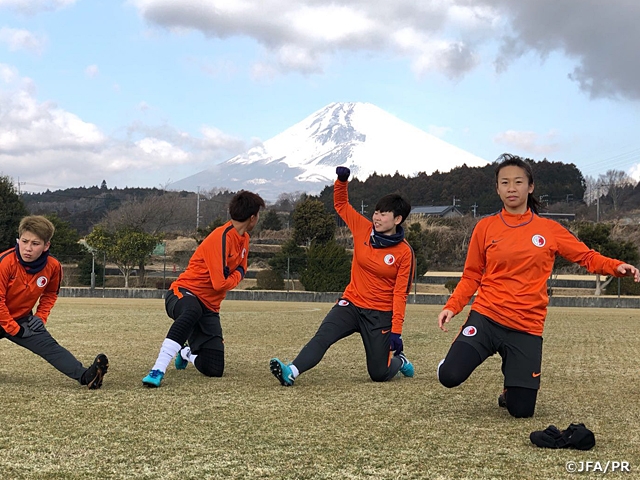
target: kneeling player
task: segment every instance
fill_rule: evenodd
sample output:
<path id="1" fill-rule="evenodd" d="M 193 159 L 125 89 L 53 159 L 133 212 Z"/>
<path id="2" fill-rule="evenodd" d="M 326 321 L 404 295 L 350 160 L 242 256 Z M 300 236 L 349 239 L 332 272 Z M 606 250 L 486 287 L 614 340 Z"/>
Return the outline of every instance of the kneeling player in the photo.
<path id="1" fill-rule="evenodd" d="M 219 313 L 221 303 L 228 291 L 236 287 L 244 277 L 248 265 L 249 235 L 258 222 L 260 208 L 266 207 L 263 199 L 255 193 L 242 190 L 232 198 L 229 207 L 230 220 L 210 233 L 198 247 L 191 258 L 187 268 L 170 287 L 165 300 L 166 312 L 174 321 L 161 346 L 160 352 L 152 369 L 142 380 L 143 386 L 159 388 L 171 360 L 175 357 L 175 367 L 181 371 L 191 362 L 199 372 L 209 377 L 221 377 L 224 370 L 224 345 Z"/>
<path id="2" fill-rule="evenodd" d="M 505 388 L 497 403 L 515 417 L 533 417 L 540 382 L 542 353 L 542 335 L 548 306 L 547 281 L 552 271 L 555 257 L 559 255 L 586 268 L 589 272 L 619 276 L 632 276 L 636 282 L 640 281 L 638 269 L 629 264 L 606 257 L 589 248 L 564 227 L 555 221 L 537 216 L 538 202 L 533 195 L 534 183 L 531 165 L 516 156 L 504 154 L 495 172 L 496 188 L 504 206 L 499 213 L 480 220 L 473 231 L 461 280 L 438 317 L 439 327 L 446 332 L 445 325 L 467 305 L 473 294 L 477 292 L 470 314 L 444 360 L 438 365 L 438 378 L 446 388 L 460 386 L 485 359 L 496 353 L 501 354 Z"/>
<path id="3" fill-rule="evenodd" d="M 315 335 L 304 347 L 293 362 L 287 365 L 277 358 L 270 359 L 270 370 L 283 386 L 291 386 L 298 375 L 318 364 L 330 346 L 339 340 L 357 332 L 361 335 L 365 349 L 368 373 L 372 381 L 383 382 L 395 377 L 398 372 L 407 377 L 414 376 L 414 368 L 403 352 L 402 331 L 407 298 L 413 279 L 415 264 L 413 250 L 405 239 L 401 224 L 410 213 L 411 207 L 407 200 L 396 194 L 386 195 L 376 205 L 372 221 L 361 215 L 348 202 L 348 179 L 351 171 L 345 167 L 336 167 L 338 178 L 334 185 L 334 207 L 351 231 L 354 239 L 354 256 L 352 264 L 351 279 L 341 298 L 324 319 Z"/>

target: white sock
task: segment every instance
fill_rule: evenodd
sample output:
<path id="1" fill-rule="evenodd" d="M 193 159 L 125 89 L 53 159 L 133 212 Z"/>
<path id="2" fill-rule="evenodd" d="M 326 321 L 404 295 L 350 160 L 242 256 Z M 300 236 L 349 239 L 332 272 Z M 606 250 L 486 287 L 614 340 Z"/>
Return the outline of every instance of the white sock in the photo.
<path id="1" fill-rule="evenodd" d="M 293 377 L 294 379 L 298 377 L 296 376 L 299 376 L 299 371 L 295 365 L 291 364 L 289 366 L 292 372 Z"/>
<path id="2" fill-rule="evenodd" d="M 169 364 L 180 350 L 181 349 L 181 345 L 174 341 L 167 338 L 165 338 L 161 346 L 160 352 L 154 365 L 152 370 L 159 370 L 164 373 L 165 373 Z"/>
<path id="3" fill-rule="evenodd" d="M 183 360 L 188 361 L 189 361 L 189 356 L 191 353 L 190 347 L 189 346 L 185 346 L 178 353 Z"/>
<path id="4" fill-rule="evenodd" d="M 195 359 L 196 359 L 198 355 L 191 352 L 190 347 L 187 347 L 181 351 L 182 357 L 182 358 L 195 365 Z"/>

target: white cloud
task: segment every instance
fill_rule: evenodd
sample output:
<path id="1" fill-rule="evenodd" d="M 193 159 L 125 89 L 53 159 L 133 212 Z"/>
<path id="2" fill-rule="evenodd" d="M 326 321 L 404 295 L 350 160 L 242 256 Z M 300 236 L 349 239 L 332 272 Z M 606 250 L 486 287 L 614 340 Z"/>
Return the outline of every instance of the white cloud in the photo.
<path id="1" fill-rule="evenodd" d="M 40 35 L 36 35 L 24 29 L 14 29 L 6 27 L 2 27 L 0 30 L 0 42 L 6 44 L 10 51 L 24 50 L 39 54 L 43 51 L 47 44 L 47 37 Z"/>
<path id="2" fill-rule="evenodd" d="M 161 174 L 163 180 L 172 169 L 177 178 L 208 167 L 213 163 L 227 159 L 243 151 L 245 146 L 241 140 L 210 126 L 202 126 L 200 139 L 167 125 L 153 127 L 135 122 L 127 128 L 125 138 L 110 137 L 93 124 L 72 113 L 59 108 L 54 102 L 37 100 L 34 84 L 29 78 L 21 77 L 14 67 L 0 63 L 0 174 L 27 180 L 31 184 L 57 187 L 98 184 L 106 177 L 111 185 L 123 186 L 123 180 L 132 181 L 138 186 L 154 186 L 161 183 L 152 180 Z M 38 190 L 27 185 L 25 190 Z"/>
<path id="3" fill-rule="evenodd" d="M 434 71 L 453 79 L 460 78 L 484 61 L 493 61 L 498 71 L 504 70 L 518 57 L 532 51 L 544 58 L 556 50 L 574 61 L 575 68 L 566 74 L 592 97 L 624 97 L 640 100 L 640 64 L 635 47 L 640 44 L 640 31 L 636 24 L 640 16 L 640 2 L 629 0 L 590 1 L 558 0 L 414 0 L 375 1 L 367 0 L 334 0 L 328 3 L 315 0 L 180 0 L 130 0 L 149 23 L 176 32 L 195 29 L 206 36 L 224 39 L 234 36 L 250 37 L 266 49 L 266 56 L 254 70 L 254 77 L 262 78 L 268 64 L 282 72 L 294 70 L 306 74 L 323 72 L 332 56 L 341 51 L 361 51 L 400 54 L 409 60 L 416 75 L 421 76 Z M 496 58 L 482 58 L 484 46 L 502 46 Z"/>
<path id="4" fill-rule="evenodd" d="M 98 76 L 99 74 L 99 69 L 97 65 L 93 64 L 86 67 L 85 71 L 85 75 L 90 78 L 94 78 Z"/>
<path id="5" fill-rule="evenodd" d="M 6 7 L 24 14 L 36 14 L 41 12 L 57 10 L 73 4 L 78 0 L 0 0 L 0 8 Z"/>
<path id="6" fill-rule="evenodd" d="M 543 135 L 530 131 L 521 131 L 509 130 L 498 134 L 494 138 L 494 142 L 500 144 L 504 145 L 510 148 L 515 148 L 516 152 L 520 151 L 527 154 L 544 155 L 549 155 L 559 150 L 560 145 L 556 140 L 558 135 L 556 131 L 551 131 Z"/>
<path id="7" fill-rule="evenodd" d="M 328 3 L 306 0 L 291 1 L 285 0 L 231 0 L 221 1 L 185 0 L 178 2 L 167 0 L 131 0 L 148 22 L 175 32 L 187 29 L 197 30 L 210 37 L 225 38 L 236 36 L 252 38 L 265 48 L 266 56 L 260 63 L 269 63 L 281 72 L 296 71 L 306 74 L 322 72 L 333 54 L 342 50 L 357 50 L 398 53 L 413 61 L 415 72 L 421 75 L 429 71 L 439 71 L 451 77 L 459 77 L 477 64 L 477 55 L 458 33 L 463 28 L 467 37 L 484 38 L 496 22 L 492 8 L 470 6 L 450 0 L 416 2 L 412 0 L 395 0 L 391 2 L 372 2 L 368 0 L 338 0 Z M 268 69 L 261 65 L 253 73 L 258 77 Z"/>
<path id="8" fill-rule="evenodd" d="M 14 67 L 4 64 L 0 63 L 0 79 L 6 84 L 10 84 L 14 82 L 18 77 L 18 70 Z"/>
<path id="9" fill-rule="evenodd" d="M 629 170 L 628 172 L 629 176 L 635 180 L 636 182 L 640 182 L 640 163 L 636 164 L 634 164 Z"/>

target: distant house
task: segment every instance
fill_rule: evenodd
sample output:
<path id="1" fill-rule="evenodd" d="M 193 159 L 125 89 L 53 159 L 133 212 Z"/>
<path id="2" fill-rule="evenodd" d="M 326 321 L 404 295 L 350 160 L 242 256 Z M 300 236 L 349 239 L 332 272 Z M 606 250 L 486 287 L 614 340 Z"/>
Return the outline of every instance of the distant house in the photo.
<path id="1" fill-rule="evenodd" d="M 423 206 L 413 207 L 408 217 L 408 219 L 416 220 L 421 217 L 439 217 L 443 218 L 460 217 L 464 215 L 457 207 L 450 205 L 445 206 Z"/>
<path id="2" fill-rule="evenodd" d="M 539 214 L 540 217 L 552 219 L 558 221 L 560 220 L 573 221 L 575 220 L 575 213 L 556 213 L 544 212 Z"/>

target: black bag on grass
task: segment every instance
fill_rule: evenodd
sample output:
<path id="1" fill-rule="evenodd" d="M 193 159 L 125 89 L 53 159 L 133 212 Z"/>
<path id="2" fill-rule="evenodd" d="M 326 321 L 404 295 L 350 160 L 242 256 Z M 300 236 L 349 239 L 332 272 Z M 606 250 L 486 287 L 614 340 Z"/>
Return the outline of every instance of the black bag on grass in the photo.
<path id="1" fill-rule="evenodd" d="M 595 446 L 595 437 L 592 431 L 586 428 L 584 424 L 580 423 L 576 424 L 572 423 L 566 430 L 560 431 L 556 426 L 551 425 L 542 431 L 535 431 L 530 434 L 530 441 L 539 447 L 546 448 L 572 448 L 580 450 L 589 450 Z"/>

